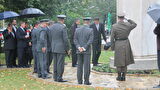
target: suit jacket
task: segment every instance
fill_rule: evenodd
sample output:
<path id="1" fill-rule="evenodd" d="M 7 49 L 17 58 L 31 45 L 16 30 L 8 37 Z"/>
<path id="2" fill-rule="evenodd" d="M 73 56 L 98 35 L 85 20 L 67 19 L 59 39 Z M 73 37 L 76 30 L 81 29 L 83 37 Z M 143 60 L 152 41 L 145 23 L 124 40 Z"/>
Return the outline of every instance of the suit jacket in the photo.
<path id="1" fill-rule="evenodd" d="M 36 48 L 37 52 L 42 52 L 42 48 L 47 48 L 47 29 L 42 27 L 39 27 L 37 30 L 36 36 L 37 40 Z"/>
<path id="2" fill-rule="evenodd" d="M 17 42 L 17 48 L 23 48 L 27 47 L 27 39 L 25 37 L 27 34 L 24 29 L 24 32 L 21 27 L 19 27 L 16 32 Z"/>
<path id="3" fill-rule="evenodd" d="M 95 43 L 100 42 L 101 44 L 101 33 L 102 35 L 104 40 L 106 41 L 106 37 L 104 27 L 105 26 L 101 23 L 99 23 L 99 30 L 97 30 L 97 28 L 94 22 L 90 27 L 93 29 L 94 36 L 93 43 Z"/>
<path id="4" fill-rule="evenodd" d="M 77 24 L 74 23 L 71 27 L 71 37 L 70 42 L 71 40 L 71 44 L 74 44 L 74 37 L 77 26 L 78 28 Z"/>
<path id="5" fill-rule="evenodd" d="M 11 34 L 13 33 L 9 33 L 7 29 L 5 30 L 4 30 L 2 34 L 3 34 L 4 38 L 4 49 L 7 50 L 11 50 L 16 49 L 16 38 L 14 33 L 13 32 L 14 35 Z"/>
<path id="6" fill-rule="evenodd" d="M 59 23 L 56 23 L 50 27 L 50 33 L 49 37 L 51 38 L 51 44 L 52 52 L 55 53 L 62 53 L 62 54 L 69 50 L 68 33 L 67 35 L 67 32 L 66 27 L 62 24 L 58 22 Z"/>
<path id="7" fill-rule="evenodd" d="M 160 50 L 160 24 L 157 24 L 157 25 L 154 30 L 154 32 L 157 36 L 157 50 Z"/>
<path id="8" fill-rule="evenodd" d="M 91 54 L 91 45 L 93 42 L 94 34 L 93 33 L 93 29 L 88 27 L 90 26 L 88 25 L 85 25 L 81 26 L 82 27 L 76 29 L 74 40 L 74 44 L 76 45 L 77 50 L 77 54 L 81 54 L 80 53 L 78 49 L 78 47 L 83 47 L 87 50 L 84 52 L 83 53 L 87 54 Z"/>
<path id="9" fill-rule="evenodd" d="M 129 22 L 120 21 L 117 23 L 113 25 L 111 33 L 111 41 L 112 45 L 111 48 L 116 51 L 115 52 L 114 61 L 115 59 L 114 65 L 118 67 L 119 66 L 126 66 L 130 64 L 133 64 L 134 62 L 134 60 L 130 44 L 128 37 L 130 33 L 137 25 L 134 21 L 130 20 L 127 21 Z"/>

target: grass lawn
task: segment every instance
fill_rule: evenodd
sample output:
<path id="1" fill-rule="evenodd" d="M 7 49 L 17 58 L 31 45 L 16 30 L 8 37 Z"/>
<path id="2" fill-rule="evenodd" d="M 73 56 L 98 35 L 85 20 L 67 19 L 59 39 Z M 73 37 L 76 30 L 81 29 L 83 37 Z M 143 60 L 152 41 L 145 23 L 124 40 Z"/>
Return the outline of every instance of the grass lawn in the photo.
<path id="1" fill-rule="evenodd" d="M 109 89 L 96 88 L 81 86 L 83 87 L 79 86 L 66 86 L 68 85 L 63 86 L 52 83 L 45 83 L 47 82 L 37 80 L 32 78 L 26 75 L 31 72 L 33 71 L 30 69 L 2 69 L 4 68 L 0 67 L 0 90 L 111 90 Z M 113 55 L 112 52 L 110 52 L 102 51 L 101 57 L 100 58 L 100 62 L 103 63 L 108 63 L 109 61 L 109 57 Z M 0 64 L 5 64 L 5 59 L 4 54 L 0 54 Z M 67 57 L 66 58 L 66 62 L 71 62 L 71 59 Z"/>
<path id="2" fill-rule="evenodd" d="M 31 78 L 28 76 L 27 75 L 30 71 L 31 73 L 31 69 L 4 69 L 0 70 L 0 90 L 94 90 L 93 88 L 89 87 L 79 87 L 69 86 L 65 85 L 67 86 L 62 86 L 51 83 L 47 83 L 43 81 L 38 81 L 35 79 Z"/>

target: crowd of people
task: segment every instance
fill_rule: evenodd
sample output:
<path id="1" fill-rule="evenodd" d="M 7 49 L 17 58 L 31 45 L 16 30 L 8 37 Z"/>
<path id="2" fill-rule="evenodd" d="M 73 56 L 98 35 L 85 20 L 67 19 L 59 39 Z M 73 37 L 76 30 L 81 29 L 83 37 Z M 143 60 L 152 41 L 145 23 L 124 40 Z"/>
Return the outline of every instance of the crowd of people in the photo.
<path id="1" fill-rule="evenodd" d="M 4 39 L 4 47 L 6 60 L 6 64 L 8 68 L 12 68 L 17 67 L 22 68 L 26 68 L 31 66 L 31 60 L 34 59 L 34 73 L 37 73 L 38 77 L 43 79 L 50 78 L 49 74 L 51 74 L 50 70 L 50 66 L 53 59 L 53 77 L 56 82 L 67 82 L 62 77 L 64 72 L 65 56 L 72 54 L 72 67 L 77 67 L 77 78 L 79 84 L 83 84 L 83 80 L 85 85 L 91 85 L 89 79 L 90 73 L 90 69 L 91 51 L 92 53 L 92 60 L 93 66 L 97 66 L 99 64 L 98 62 L 101 52 L 101 41 L 102 41 L 101 37 L 102 35 L 104 40 L 107 44 L 107 39 L 105 34 L 105 30 L 104 26 L 100 21 L 98 17 L 93 18 L 95 23 L 91 24 L 91 17 L 87 17 L 83 18 L 83 25 L 80 25 L 80 19 L 76 19 L 71 28 L 71 34 L 70 41 L 71 45 L 69 43 L 69 39 L 65 22 L 66 15 L 57 15 L 58 21 L 56 22 L 45 19 L 36 22 L 33 28 L 29 26 L 29 24 L 25 22 L 21 22 L 18 29 L 16 25 L 16 20 L 13 20 L 12 23 L 9 23 L 6 30 L 5 29 L 3 33 Z M 126 20 L 129 22 L 124 22 L 124 15 L 118 15 L 119 22 L 113 26 L 111 38 L 112 45 L 112 49 L 115 50 L 115 65 L 117 68 L 118 74 L 117 81 L 125 81 L 125 76 L 127 69 L 127 65 L 134 63 L 134 61 L 131 49 L 128 38 L 130 31 L 136 27 L 136 23 L 131 20 Z M 18 57 L 18 64 L 16 64 L 16 57 Z M 84 76 L 84 81 L 83 78 L 83 74 Z"/>

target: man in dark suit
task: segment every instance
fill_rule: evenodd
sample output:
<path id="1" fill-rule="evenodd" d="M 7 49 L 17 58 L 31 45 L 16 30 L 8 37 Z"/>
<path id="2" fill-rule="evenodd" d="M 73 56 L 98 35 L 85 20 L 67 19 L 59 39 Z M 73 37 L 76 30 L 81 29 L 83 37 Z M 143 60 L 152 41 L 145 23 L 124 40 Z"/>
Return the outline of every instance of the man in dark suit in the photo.
<path id="1" fill-rule="evenodd" d="M 25 22 L 21 22 L 20 25 L 21 26 L 17 29 L 16 33 L 17 39 L 17 50 L 18 54 L 17 52 L 18 56 L 18 66 L 21 67 L 27 67 L 26 53 L 27 45 L 27 38 L 29 38 L 29 37 L 26 32 L 24 28 L 25 28 Z"/>
<path id="2" fill-rule="evenodd" d="M 64 70 L 64 61 L 66 52 L 70 51 L 69 50 L 69 45 L 67 31 L 65 26 L 64 25 L 64 20 L 66 16 L 64 15 L 58 15 L 57 18 L 58 18 L 58 22 L 54 24 L 50 27 L 50 35 L 49 35 L 51 39 L 51 49 L 53 50 L 51 50 L 53 54 L 54 64 L 54 80 L 60 82 L 66 82 L 66 81 L 62 79 L 62 77 Z"/>
<path id="3" fill-rule="evenodd" d="M 78 83 L 81 84 L 83 83 L 82 77 L 83 73 L 83 69 L 84 71 L 84 84 L 89 85 L 91 85 L 90 81 L 89 83 L 90 69 L 90 65 L 91 49 L 91 45 L 93 41 L 93 32 L 92 28 L 89 27 L 90 22 L 91 18 L 90 17 L 86 17 L 85 19 L 84 17 L 84 25 L 81 27 L 76 29 L 74 41 L 75 44 L 77 49 L 78 64 L 77 73 Z"/>
<path id="4" fill-rule="evenodd" d="M 15 33 L 14 33 L 12 28 L 12 24 L 8 24 L 8 26 L 6 30 L 5 29 L 3 33 L 4 39 L 4 44 L 5 56 L 7 68 L 13 68 L 14 67 L 14 63 L 13 62 L 15 58 L 14 57 L 16 54 L 15 50 L 16 48 L 16 40 Z"/>
<path id="5" fill-rule="evenodd" d="M 76 67 L 77 63 L 77 56 L 76 51 L 76 47 L 74 43 L 74 37 L 76 29 L 77 28 L 78 28 L 79 23 L 80 25 L 80 19 L 76 19 L 72 26 L 71 27 L 71 40 L 70 38 L 72 49 L 72 67 Z"/>
<path id="6" fill-rule="evenodd" d="M 15 18 L 12 22 L 12 27 L 14 35 L 15 33 L 15 39 L 16 37 L 17 25 L 16 27 L 17 23 L 16 19 L 15 21 Z M 15 55 L 13 58 L 14 58 L 12 64 L 13 62 L 14 67 L 17 67 L 16 61 L 17 55 L 17 47 L 16 45 L 15 51 L 16 54 Z M 17 38 L 16 40 L 16 44 L 17 44 Z"/>
<path id="7" fill-rule="evenodd" d="M 102 35 L 104 40 L 106 41 L 105 30 L 104 29 L 104 25 L 103 24 L 99 22 L 99 18 L 95 18 L 94 21 L 94 23 L 90 26 L 93 30 L 94 34 L 94 37 L 92 47 L 93 50 L 91 51 L 93 51 L 92 60 L 93 65 L 96 66 L 98 65 L 98 60 L 101 53 L 101 35 Z"/>

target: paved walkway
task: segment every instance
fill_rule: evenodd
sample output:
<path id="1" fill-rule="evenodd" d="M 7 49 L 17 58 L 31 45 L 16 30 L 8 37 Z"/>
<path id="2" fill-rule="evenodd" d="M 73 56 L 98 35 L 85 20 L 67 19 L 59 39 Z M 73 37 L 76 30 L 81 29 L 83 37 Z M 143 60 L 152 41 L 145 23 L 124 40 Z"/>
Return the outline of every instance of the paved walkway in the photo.
<path id="1" fill-rule="evenodd" d="M 135 90 L 142 90 L 140 89 L 147 90 L 153 90 L 153 85 L 154 86 L 158 85 L 160 78 L 155 76 L 139 75 L 131 75 L 127 76 L 127 80 L 122 82 L 116 81 L 116 79 L 117 75 L 115 74 L 102 73 L 94 71 L 91 72 L 90 80 L 92 83 L 91 87 L 95 87 L 112 88 L 134 88 L 134 89 Z M 71 67 L 71 66 L 70 62 L 69 64 L 65 65 L 65 69 L 63 77 L 64 80 L 68 80 L 68 82 L 62 84 L 70 85 L 74 85 L 77 86 L 78 84 L 77 85 L 77 80 L 76 75 L 77 77 L 76 71 L 77 73 L 77 68 L 75 68 Z M 54 82 L 53 78 L 49 79 L 46 79 L 43 81 L 56 83 L 58 82 Z M 31 74 L 30 72 L 30 74 L 32 77 L 37 78 L 36 75 L 37 74 Z M 155 90 L 160 90 L 160 89 L 154 89 Z M 129 89 L 129 90 L 133 90 L 133 89 Z M 85 85 L 80 85 L 83 86 Z M 60 82 L 59 84 L 61 84 Z M 52 74 L 51 75 L 52 77 Z"/>

